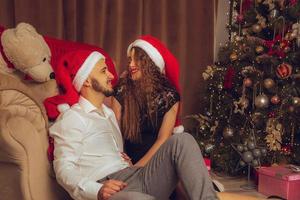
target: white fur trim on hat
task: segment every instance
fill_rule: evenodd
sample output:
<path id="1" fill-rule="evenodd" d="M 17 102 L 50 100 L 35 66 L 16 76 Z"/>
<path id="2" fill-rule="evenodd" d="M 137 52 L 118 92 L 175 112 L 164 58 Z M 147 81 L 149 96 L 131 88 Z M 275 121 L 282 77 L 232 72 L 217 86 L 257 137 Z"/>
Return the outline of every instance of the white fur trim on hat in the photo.
<path id="1" fill-rule="evenodd" d="M 159 52 L 153 45 L 146 41 L 141 39 L 138 39 L 129 45 L 129 46 L 127 50 L 127 54 L 129 57 L 132 47 L 138 47 L 144 50 L 155 64 L 156 64 L 157 67 L 159 67 L 160 71 L 163 72 L 165 71 L 165 64 L 164 60 L 162 56 Z"/>
<path id="2" fill-rule="evenodd" d="M 61 104 L 57 105 L 57 108 L 60 113 L 63 113 L 69 109 L 70 109 L 70 105 L 66 103 Z"/>
<path id="3" fill-rule="evenodd" d="M 183 125 L 178 125 L 180 126 L 174 127 L 173 132 L 175 134 L 183 133 L 184 132 L 184 128 Z"/>
<path id="4" fill-rule="evenodd" d="M 90 73 L 94 67 L 95 65 L 100 59 L 105 58 L 102 54 L 96 51 L 94 51 L 86 58 L 84 62 L 79 69 L 76 74 L 73 81 L 73 84 L 77 91 L 79 92 L 84 82 L 88 77 Z"/>

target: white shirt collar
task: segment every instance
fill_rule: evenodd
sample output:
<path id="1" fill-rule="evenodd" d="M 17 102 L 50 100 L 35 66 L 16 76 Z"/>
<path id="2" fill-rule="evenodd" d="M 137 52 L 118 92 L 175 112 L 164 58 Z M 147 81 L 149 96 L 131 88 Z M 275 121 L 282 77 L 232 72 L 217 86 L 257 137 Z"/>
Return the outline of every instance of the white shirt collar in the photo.
<path id="1" fill-rule="evenodd" d="M 86 113 L 89 113 L 94 111 L 98 113 L 100 113 L 98 109 L 88 100 L 85 98 L 81 96 L 80 95 L 78 103 Z M 102 103 L 102 108 L 104 113 L 106 117 L 110 117 L 114 114 L 113 111 L 103 104 Z"/>

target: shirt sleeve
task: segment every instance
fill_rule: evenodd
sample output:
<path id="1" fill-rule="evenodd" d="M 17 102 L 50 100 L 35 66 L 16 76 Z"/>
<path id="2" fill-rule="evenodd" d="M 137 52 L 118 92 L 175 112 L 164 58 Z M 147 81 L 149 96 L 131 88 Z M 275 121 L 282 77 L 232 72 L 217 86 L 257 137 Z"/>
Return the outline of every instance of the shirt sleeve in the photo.
<path id="1" fill-rule="evenodd" d="M 173 105 L 180 101 L 180 96 L 178 92 L 173 88 L 171 88 L 166 91 L 164 97 L 165 95 L 165 104 L 164 108 L 165 112 L 167 112 L 171 109 Z"/>
<path id="2" fill-rule="evenodd" d="M 76 165 L 80 157 L 82 150 L 82 135 L 86 129 L 86 125 L 79 115 L 71 111 L 64 114 L 64 116 L 50 128 L 50 134 L 54 139 L 54 162 L 53 162 L 57 180 L 69 193 L 74 199 L 79 200 L 97 200 L 97 196 L 98 192 L 102 186 L 102 184 L 90 179 L 82 174 L 80 172 Z"/>

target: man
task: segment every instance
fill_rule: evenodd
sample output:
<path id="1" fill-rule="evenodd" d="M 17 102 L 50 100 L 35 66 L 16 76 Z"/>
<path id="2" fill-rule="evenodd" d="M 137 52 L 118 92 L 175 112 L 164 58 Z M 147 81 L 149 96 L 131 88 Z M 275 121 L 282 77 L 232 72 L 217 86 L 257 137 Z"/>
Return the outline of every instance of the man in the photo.
<path id="1" fill-rule="evenodd" d="M 98 52 L 78 51 L 66 55 L 62 60 L 63 66 L 74 87 L 80 96 L 78 102 L 62 113 L 50 130 L 50 135 L 54 138 L 55 150 L 54 168 L 58 182 L 65 188 L 74 199 L 96 199 L 100 200 L 113 199 L 126 199 L 131 200 L 156 199 L 160 200 L 167 199 L 175 187 L 180 177 L 191 200 L 202 199 L 208 200 L 217 199 L 214 191 L 199 148 L 193 137 L 188 134 L 181 134 L 172 136 L 161 147 L 145 167 L 135 167 L 130 164 L 130 159 L 123 152 L 123 142 L 114 113 L 107 107 L 103 103 L 105 96 L 110 96 L 113 92 L 111 81 L 114 77 L 108 70 L 104 56 Z"/>

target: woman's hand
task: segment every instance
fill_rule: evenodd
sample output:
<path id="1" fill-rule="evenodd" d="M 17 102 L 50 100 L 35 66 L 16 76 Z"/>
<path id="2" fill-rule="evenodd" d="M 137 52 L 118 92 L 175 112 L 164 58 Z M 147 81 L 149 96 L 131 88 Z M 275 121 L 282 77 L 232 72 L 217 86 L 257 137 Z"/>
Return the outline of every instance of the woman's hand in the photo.
<path id="1" fill-rule="evenodd" d="M 130 167 L 133 166 L 131 159 L 126 153 L 122 152 L 119 153 L 121 153 L 121 157 L 127 162 L 128 162 L 128 163 Z"/>

